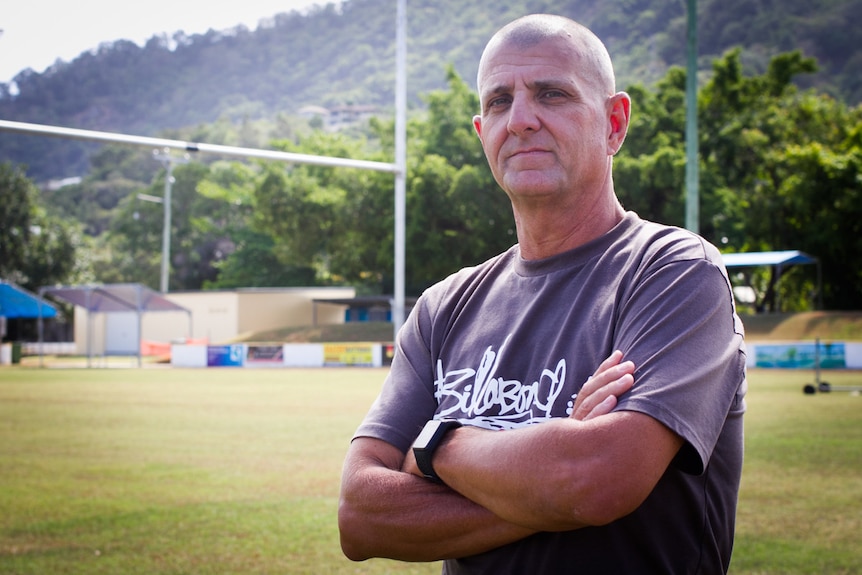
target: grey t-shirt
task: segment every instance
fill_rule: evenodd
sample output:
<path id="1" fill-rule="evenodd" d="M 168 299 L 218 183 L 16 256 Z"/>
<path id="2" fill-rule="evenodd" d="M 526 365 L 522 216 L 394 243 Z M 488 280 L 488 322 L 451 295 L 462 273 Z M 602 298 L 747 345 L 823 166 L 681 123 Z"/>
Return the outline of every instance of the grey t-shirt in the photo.
<path id="1" fill-rule="evenodd" d="M 574 250 L 543 260 L 523 260 L 517 246 L 477 267 L 463 269 L 423 293 L 399 335 L 391 369 L 380 394 L 354 436 L 376 437 L 406 451 L 428 419 L 444 417 L 491 429 L 511 429 L 569 415 L 580 386 L 612 351 L 619 348 L 636 366 L 634 389 L 621 397 L 616 409 L 638 411 L 652 416 L 684 439 L 684 446 L 651 495 L 635 512 L 606 526 L 537 535 L 479 555 L 446 561 L 443 573 L 519 574 L 524 573 L 726 573 L 732 549 L 736 503 L 742 464 L 745 379 L 745 354 L 741 324 L 735 312 L 731 289 L 718 251 L 698 236 L 679 229 L 646 222 L 630 211 L 622 222 L 604 236 Z"/>

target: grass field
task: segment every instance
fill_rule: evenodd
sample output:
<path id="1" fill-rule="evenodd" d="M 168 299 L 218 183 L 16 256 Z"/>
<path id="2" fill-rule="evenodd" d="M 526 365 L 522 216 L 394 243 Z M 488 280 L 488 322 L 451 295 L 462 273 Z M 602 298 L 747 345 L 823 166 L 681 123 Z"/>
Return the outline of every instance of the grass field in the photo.
<path id="1" fill-rule="evenodd" d="M 0 369 L 0 572 L 4 574 L 214 574 L 439 573 L 439 565 L 407 564 L 378 560 L 352 564 L 340 554 L 335 520 L 340 467 L 350 436 L 378 390 L 385 372 L 377 369 L 228 369 L 188 370 L 153 367 L 142 369 L 42 369 L 10 367 Z M 801 390 L 813 377 L 805 372 L 755 371 L 750 374 L 745 463 L 732 574 L 862 574 L 862 397 L 842 392 L 805 396 Z M 862 373 L 825 373 L 832 385 L 862 384 Z"/>

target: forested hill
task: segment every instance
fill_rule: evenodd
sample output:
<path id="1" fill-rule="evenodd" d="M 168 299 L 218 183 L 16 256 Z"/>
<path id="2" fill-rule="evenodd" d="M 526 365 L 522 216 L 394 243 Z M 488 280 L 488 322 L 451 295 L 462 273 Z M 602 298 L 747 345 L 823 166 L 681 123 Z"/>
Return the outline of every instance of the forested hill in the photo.
<path id="1" fill-rule="evenodd" d="M 252 30 L 243 27 L 189 36 L 181 32 L 151 38 L 143 47 L 127 41 L 106 44 L 67 63 L 59 63 L 42 73 L 23 71 L 8 85 L 0 83 L 0 119 L 147 135 L 228 119 L 234 121 L 296 114 L 305 105 L 371 104 L 386 109 L 393 104 L 395 0 L 348 0 L 341 4 L 315 7 L 306 13 L 282 13 Z M 517 16 L 535 11 L 568 15 L 592 28 L 606 42 L 614 58 L 621 88 L 634 83 L 650 84 L 663 76 L 669 66 L 685 64 L 686 3 L 679 0 L 486 0 L 408 0 L 408 101 L 413 108 L 422 106 L 422 94 L 445 87 L 448 64 L 472 85 L 482 47 L 496 28 Z M 817 59 L 821 72 L 800 80 L 805 87 L 813 85 L 855 106 L 862 98 L 862 0 L 700 0 L 699 5 L 700 69 L 708 72 L 712 59 L 734 46 L 744 47 L 742 62 L 753 72 L 762 73 L 773 55 L 794 50 Z M 0 133 L 0 159 L 28 164 L 30 176 L 38 180 L 80 175 L 87 170 L 86 154 L 81 148 L 40 138 Z"/>

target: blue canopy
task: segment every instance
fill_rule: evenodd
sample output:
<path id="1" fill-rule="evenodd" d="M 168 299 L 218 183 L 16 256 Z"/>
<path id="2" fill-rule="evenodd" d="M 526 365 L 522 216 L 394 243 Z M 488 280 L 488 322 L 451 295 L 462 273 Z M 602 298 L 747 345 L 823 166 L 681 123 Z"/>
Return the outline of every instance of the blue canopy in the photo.
<path id="1" fill-rule="evenodd" d="M 722 254 L 723 262 L 727 269 L 734 268 L 757 267 L 770 267 L 776 282 L 780 279 L 785 267 L 796 265 L 813 264 L 817 266 L 817 308 L 822 310 L 822 273 L 819 260 L 815 257 L 797 250 L 786 250 L 784 251 L 774 251 L 739 253 L 728 253 Z"/>
<path id="2" fill-rule="evenodd" d="M 38 296 L 14 284 L 0 280 L 0 316 L 8 318 L 50 318 L 57 316 L 57 308 Z"/>
<path id="3" fill-rule="evenodd" d="M 798 264 L 816 264 L 818 259 L 801 251 L 793 250 L 786 251 L 778 251 L 735 253 L 722 254 L 723 262 L 726 267 L 784 266 Z"/>

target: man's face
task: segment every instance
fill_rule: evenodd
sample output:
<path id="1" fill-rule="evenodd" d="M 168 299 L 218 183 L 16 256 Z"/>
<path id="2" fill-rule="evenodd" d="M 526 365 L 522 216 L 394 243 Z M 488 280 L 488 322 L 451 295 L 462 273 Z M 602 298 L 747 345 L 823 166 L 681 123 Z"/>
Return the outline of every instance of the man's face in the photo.
<path id="1" fill-rule="evenodd" d="M 598 192 L 610 171 L 609 157 L 617 150 L 609 150 L 609 135 L 612 130 L 608 110 L 609 95 L 602 90 L 593 68 L 586 64 L 569 41 L 559 38 L 552 38 L 526 48 L 508 43 L 496 46 L 486 55 L 479 80 L 482 114 L 473 119 L 495 179 L 513 200 L 547 198 L 559 202 L 560 209 L 587 194 Z"/>

